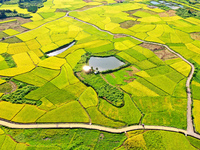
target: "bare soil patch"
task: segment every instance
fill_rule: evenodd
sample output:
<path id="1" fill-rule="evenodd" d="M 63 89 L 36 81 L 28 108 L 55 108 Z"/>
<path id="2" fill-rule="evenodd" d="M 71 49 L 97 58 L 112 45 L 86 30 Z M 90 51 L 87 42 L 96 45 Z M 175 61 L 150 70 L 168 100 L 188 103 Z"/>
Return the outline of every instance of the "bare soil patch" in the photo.
<path id="1" fill-rule="evenodd" d="M 116 78 L 114 74 L 112 73 L 109 74 L 114 78 Z"/>
<path id="2" fill-rule="evenodd" d="M 94 1 L 91 0 L 82 0 L 87 3 L 92 2 Z"/>
<path id="3" fill-rule="evenodd" d="M 136 79 L 132 78 L 128 80 L 124 80 L 124 82 L 129 83 L 134 81 Z"/>
<path id="4" fill-rule="evenodd" d="M 81 80 L 85 80 L 84 79 L 80 74 L 82 72 L 76 72 L 76 74 Z"/>
<path id="5" fill-rule="evenodd" d="M 81 8 L 77 9 L 78 10 L 82 10 L 80 11 L 85 10 L 86 10 L 90 8 L 97 7 L 92 5 L 88 5 L 86 6 L 85 6 Z"/>
<path id="6" fill-rule="evenodd" d="M 200 32 L 194 32 L 196 33 L 192 33 L 190 34 L 192 38 L 196 40 L 200 40 Z"/>
<path id="7" fill-rule="evenodd" d="M 126 35 L 114 34 L 114 38 L 128 37 Z"/>
<path id="8" fill-rule="evenodd" d="M 102 132 L 99 137 L 101 139 L 105 138 L 104 137 L 104 134 Z"/>
<path id="9" fill-rule="evenodd" d="M 134 74 L 140 71 L 139 69 L 133 66 L 129 67 L 134 71 L 132 71 Z"/>
<path id="10" fill-rule="evenodd" d="M 17 86 L 14 82 L 10 81 L 9 82 L 10 86 L 11 84 L 12 90 L 9 92 L 11 93 L 17 90 L 18 87 Z"/>
<path id="11" fill-rule="evenodd" d="M 143 43 L 139 45 L 145 48 L 150 49 L 152 51 L 162 50 L 165 49 L 163 46 L 153 44 Z"/>
<path id="12" fill-rule="evenodd" d="M 0 27 L 0 31 L 2 31 L 8 29 L 14 29 L 20 32 L 25 32 L 23 31 L 29 30 L 20 26 L 23 24 L 28 22 L 32 22 L 31 21 L 30 19 L 26 19 L 19 17 L 10 17 L 12 18 L 1 19 L 0 21 L 5 21 L 15 19 L 17 19 L 17 21 L 10 22 L 1 24 Z"/>
<path id="13" fill-rule="evenodd" d="M 165 12 L 163 12 L 158 14 L 160 15 L 158 16 L 163 17 L 169 17 L 169 15 Z"/>
<path id="14" fill-rule="evenodd" d="M 133 71 L 125 71 L 130 75 L 128 76 L 133 76 L 134 75 Z"/>
<path id="15" fill-rule="evenodd" d="M 162 17 L 167 17 L 176 16 L 176 11 L 172 10 L 168 10 L 168 11 L 161 13 L 159 13 L 159 16 Z"/>
<path id="16" fill-rule="evenodd" d="M 176 58 L 179 58 L 174 54 L 172 53 L 165 49 L 165 50 L 156 51 L 154 52 L 160 59 L 165 60 Z"/>
<path id="17" fill-rule="evenodd" d="M 140 22 L 135 21 L 131 20 L 127 20 L 127 21 L 120 23 L 120 27 L 127 29 L 135 25 L 135 24 L 139 24 Z"/>

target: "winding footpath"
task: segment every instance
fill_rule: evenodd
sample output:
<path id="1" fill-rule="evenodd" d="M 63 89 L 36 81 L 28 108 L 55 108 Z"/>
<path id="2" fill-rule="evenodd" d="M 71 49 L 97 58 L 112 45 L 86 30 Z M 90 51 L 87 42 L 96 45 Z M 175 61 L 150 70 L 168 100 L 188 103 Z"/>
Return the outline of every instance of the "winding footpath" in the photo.
<path id="1" fill-rule="evenodd" d="M 22 128 L 26 129 L 37 128 L 81 128 L 98 130 L 105 131 L 113 133 L 121 133 L 134 130 L 139 130 L 143 129 L 148 130 L 162 130 L 176 132 L 182 133 L 186 135 L 186 136 L 189 135 L 194 137 L 200 139 L 200 135 L 194 132 L 194 130 L 192 118 L 192 102 L 190 84 L 191 81 L 194 73 L 195 68 L 194 65 L 184 58 L 183 56 L 176 52 L 171 49 L 166 45 L 158 43 L 145 41 L 137 38 L 133 36 L 124 34 L 114 34 L 108 31 L 101 29 L 95 25 L 71 16 L 68 14 L 72 11 L 68 11 L 64 17 L 69 17 L 76 20 L 84 23 L 94 27 L 100 31 L 105 32 L 112 35 L 121 35 L 130 37 L 135 39 L 144 43 L 153 44 L 163 46 L 171 52 L 176 55 L 184 61 L 191 66 L 191 70 L 186 82 L 187 94 L 187 101 L 188 99 L 187 106 L 187 130 L 180 129 L 172 127 L 158 126 L 145 125 L 145 128 L 141 125 L 134 125 L 126 127 L 118 128 L 114 128 L 106 127 L 98 125 L 92 125 L 91 123 L 87 124 L 81 123 L 38 123 L 28 124 L 11 122 L 6 120 L 0 119 L 0 125 L 1 125 L 12 128 Z M 50 22 L 48 22 L 34 29 L 25 32 L 28 32 L 36 29 L 42 26 Z M 10 38 L 14 36 L 10 36 L 5 39 Z M 55 19 L 57 20 L 63 18 L 62 16 L 61 18 Z M 95 6 L 98 7 L 103 6 L 101 5 L 99 6 Z"/>

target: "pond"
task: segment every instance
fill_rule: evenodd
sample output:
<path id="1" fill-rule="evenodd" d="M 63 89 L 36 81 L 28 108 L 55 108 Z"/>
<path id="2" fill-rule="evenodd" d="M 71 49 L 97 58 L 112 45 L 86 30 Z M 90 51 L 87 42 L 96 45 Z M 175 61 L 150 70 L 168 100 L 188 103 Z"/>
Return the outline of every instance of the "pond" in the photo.
<path id="1" fill-rule="evenodd" d="M 47 53 L 47 56 L 52 57 L 50 56 L 55 56 L 65 51 L 71 47 L 75 44 L 75 41 L 71 43 L 70 44 L 63 48 L 58 49 L 54 51 Z"/>
<path id="2" fill-rule="evenodd" d="M 157 5 L 161 3 L 155 1 L 151 1 L 151 2 L 153 5 Z"/>
<path id="3" fill-rule="evenodd" d="M 109 56 L 111 57 L 91 57 L 89 60 L 89 65 L 91 68 L 92 66 L 95 71 L 97 67 L 99 71 L 103 71 L 115 69 L 121 66 L 125 65 L 125 63 L 119 60 L 115 57 L 113 56 Z"/>
<path id="4" fill-rule="evenodd" d="M 150 1 L 150 3 L 154 4 L 152 5 L 164 4 L 165 6 L 175 10 L 175 9 L 179 9 L 181 6 L 181 8 L 184 6 L 180 5 L 176 4 L 177 3 L 163 1 L 158 1 L 160 2 L 154 1 Z"/>

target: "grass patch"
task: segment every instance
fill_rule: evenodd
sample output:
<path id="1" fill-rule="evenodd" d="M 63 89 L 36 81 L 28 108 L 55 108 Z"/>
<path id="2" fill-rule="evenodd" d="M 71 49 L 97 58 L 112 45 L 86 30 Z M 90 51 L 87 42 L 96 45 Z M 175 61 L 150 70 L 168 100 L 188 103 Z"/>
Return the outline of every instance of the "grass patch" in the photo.
<path id="1" fill-rule="evenodd" d="M 12 88 L 11 84 L 9 83 L 3 83 L 5 84 L 1 84 L 0 87 L 0 93 L 7 93 L 11 92 Z"/>
<path id="2" fill-rule="evenodd" d="M 2 41 L 2 43 L 19 43 L 24 42 L 22 40 L 14 36 L 15 37 L 8 38 Z"/>

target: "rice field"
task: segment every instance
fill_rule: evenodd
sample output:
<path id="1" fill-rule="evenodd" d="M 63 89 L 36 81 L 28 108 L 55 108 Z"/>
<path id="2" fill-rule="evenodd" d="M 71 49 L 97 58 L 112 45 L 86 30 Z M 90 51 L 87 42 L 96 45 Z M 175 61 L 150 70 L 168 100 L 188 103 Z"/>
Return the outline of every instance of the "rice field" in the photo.
<path id="1" fill-rule="evenodd" d="M 1 31 L 9 36 L 15 35 L 21 41 L 18 43 L 9 43 L 5 41 L 0 41 L 0 54 L 9 53 L 16 64 L 16 67 L 9 67 L 8 60 L 0 58 L 0 76 L 10 77 L 20 82 L 39 87 L 26 95 L 24 99 L 41 101 L 40 106 L 35 106 L 24 104 L 13 104 L 1 101 L 0 104 L 1 118 L 18 122 L 28 123 L 33 122 L 79 122 L 88 123 L 90 117 L 92 123 L 102 125 L 116 127 L 121 127 L 127 125 L 139 124 L 140 118 L 141 122 L 149 125 L 158 125 L 171 126 L 185 129 L 186 100 L 185 83 L 191 69 L 189 65 L 180 59 L 174 58 L 168 58 L 167 54 L 160 56 L 155 53 L 161 50 L 155 48 L 143 46 L 142 42 L 133 38 L 127 36 L 133 36 L 143 40 L 148 41 L 165 44 L 175 51 L 179 53 L 188 60 L 192 60 L 199 65 L 200 45 L 199 41 L 190 36 L 190 33 L 199 32 L 199 19 L 191 17 L 187 18 L 182 18 L 176 15 L 170 16 L 167 11 L 157 8 L 151 8 L 144 4 L 136 2 L 118 3 L 112 0 L 105 0 L 109 4 L 102 5 L 103 1 L 98 1 L 88 2 L 76 0 L 72 0 L 68 3 L 56 0 L 54 1 L 48 0 L 35 14 L 29 13 L 32 16 L 31 21 L 20 25 L 30 30 L 26 32 L 21 33 L 14 29 L 8 29 Z M 114 106 L 108 99 L 101 99 L 95 89 L 85 83 L 76 71 L 78 63 L 86 58 L 82 57 L 88 53 L 94 56 L 116 56 L 123 60 L 128 62 L 128 67 L 103 74 L 101 79 L 111 86 L 116 88 L 124 93 L 123 105 L 119 107 Z M 65 46 L 75 40 L 75 45 L 57 56 L 47 57 L 47 53 Z M 198 93 L 199 87 L 198 83 L 192 82 L 193 96 L 195 100 L 195 105 L 200 98 Z M 10 8 L 17 8 L 18 12 L 28 13 L 27 11 L 19 8 L 15 5 L 11 5 Z M 95 25 L 92 26 L 76 19 L 82 20 Z M 114 34 L 114 35 L 99 30 L 93 26 Z M 122 26 L 123 23 L 130 23 L 130 26 Z M 195 125 L 198 129 L 198 121 L 196 118 Z M 69 14 L 71 17 L 66 16 L 66 11 L 70 11 Z M 139 136 L 138 138 L 143 141 L 145 137 Z M 198 111 L 196 106 L 194 106 L 194 112 Z M 2 79 L 2 84 L 8 81 Z M 9 23 L 7 22 L 0 22 L 0 24 Z M 17 144 L 18 149 L 22 146 Z M 166 17 L 160 14 L 165 13 Z M 141 118 L 141 113 L 145 115 Z"/>

